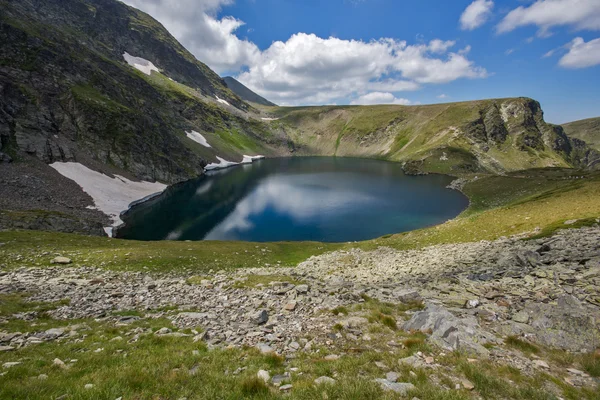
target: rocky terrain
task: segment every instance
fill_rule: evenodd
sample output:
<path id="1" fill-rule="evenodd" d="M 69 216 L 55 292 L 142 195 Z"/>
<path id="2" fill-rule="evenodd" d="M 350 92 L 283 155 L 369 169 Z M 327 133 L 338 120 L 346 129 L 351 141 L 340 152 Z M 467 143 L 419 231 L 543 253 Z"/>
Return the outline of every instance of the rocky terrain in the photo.
<path id="1" fill-rule="evenodd" d="M 118 272 L 87 264 L 86 259 L 71 259 L 46 253 L 34 255 L 43 263 L 52 261 L 53 266 L 0 271 L 0 294 L 32 293 L 31 301 L 63 304 L 48 312 L 52 318 L 62 320 L 94 318 L 125 326 L 141 319 L 169 318 L 170 323 L 157 330 L 132 330 L 127 338 L 131 343 L 146 335 L 187 337 L 194 341 L 204 341 L 212 348 L 253 346 L 264 354 L 275 353 L 291 358 L 328 349 L 331 359 L 353 356 L 347 352 L 356 347 L 386 351 L 407 347 L 409 341 L 403 341 L 393 332 L 422 333 L 433 349 L 427 354 L 418 353 L 399 361 L 413 368 L 441 368 L 435 361 L 446 353 L 456 351 L 470 357 L 509 366 L 529 375 L 542 371 L 577 387 L 597 388 L 599 380 L 573 366 L 568 367 L 506 345 L 512 343 L 533 348 L 559 349 L 567 354 L 592 353 L 600 346 L 600 226 L 562 230 L 552 237 L 534 240 L 508 239 L 432 246 L 424 249 L 403 251 L 382 247 L 372 251 L 354 250 L 336 251 L 313 257 L 293 268 L 265 267 L 231 271 L 213 271 L 202 276 L 178 272 L 159 275 L 140 272 Z M 1 350 L 8 351 L 49 341 L 69 342 L 80 336 L 81 324 L 61 328 L 0 333 Z M 382 386 L 401 393 L 408 391 L 390 376 L 379 380 Z M 35 322 L 37 312 L 25 312 L 12 317 Z"/>

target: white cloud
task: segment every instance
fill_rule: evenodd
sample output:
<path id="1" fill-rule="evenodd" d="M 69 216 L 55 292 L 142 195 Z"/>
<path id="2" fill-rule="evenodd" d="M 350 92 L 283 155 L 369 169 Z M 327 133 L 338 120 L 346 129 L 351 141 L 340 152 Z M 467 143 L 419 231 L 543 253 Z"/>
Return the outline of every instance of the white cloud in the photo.
<path id="1" fill-rule="evenodd" d="M 233 17 L 217 17 L 222 7 L 231 4 L 235 0 L 125 0 L 128 4 L 138 7 L 156 18 L 201 61 L 206 63 L 218 73 L 244 71 L 237 77 L 240 81 L 256 92 L 282 105 L 301 104 L 319 104 L 341 102 L 372 92 L 382 92 L 393 93 L 416 90 L 425 84 L 441 84 L 464 78 L 482 78 L 487 76 L 487 71 L 466 58 L 471 46 L 452 52 L 455 42 L 435 39 L 427 43 L 408 45 L 406 41 L 384 38 L 367 42 L 359 40 L 344 40 L 333 37 L 321 38 L 313 34 L 299 33 L 293 35 L 286 41 L 278 41 L 262 51 L 252 42 L 238 38 L 236 34 L 245 23 Z"/>
<path id="2" fill-rule="evenodd" d="M 450 97 L 446 94 L 441 94 L 436 97 L 439 99 L 445 99 Z"/>
<path id="3" fill-rule="evenodd" d="M 487 22 L 492 14 L 492 10 L 494 6 L 494 2 L 491 0 L 475 0 L 465 9 L 460 18 L 460 25 L 462 30 L 473 30 L 481 26 Z"/>
<path id="4" fill-rule="evenodd" d="M 353 105 L 365 105 L 388 104 L 392 104 L 407 105 L 412 104 L 410 100 L 403 98 L 396 98 L 392 93 L 386 92 L 372 92 L 361 96 L 357 98 L 350 103 Z"/>
<path id="5" fill-rule="evenodd" d="M 600 64 L 600 38 L 592 40 L 586 43 L 583 38 L 578 37 L 564 47 L 570 49 L 559 61 L 559 65 L 565 68 L 569 68 L 574 69 L 590 67 Z"/>
<path id="6" fill-rule="evenodd" d="M 512 49 L 508 49 L 505 51 L 505 55 L 509 55 L 513 53 L 515 50 L 511 48 Z"/>
<path id="7" fill-rule="evenodd" d="M 539 0 L 527 7 L 521 6 L 509 12 L 496 28 L 499 33 L 508 32 L 522 26 L 535 25 L 539 28 L 537 36 L 546 37 L 550 35 L 550 28 L 557 26 L 570 26 L 578 30 L 600 30 L 600 0 Z"/>
<path id="8" fill-rule="evenodd" d="M 387 38 L 368 42 L 353 40 L 344 40 L 332 37 L 324 39 L 313 34 L 297 33 L 285 42 L 275 42 L 262 53 L 256 64 L 250 65 L 249 70 L 239 75 L 238 79 L 249 88 L 270 99 L 283 105 L 289 104 L 326 103 L 345 98 L 354 94 L 372 91 L 381 92 L 394 92 L 417 89 L 421 84 L 433 84 L 446 83 L 462 78 L 482 78 L 487 76 L 487 71 L 466 58 L 466 54 L 447 52 L 455 43 L 451 41 L 432 40 L 429 44 L 409 45 L 405 42 Z"/>
<path id="9" fill-rule="evenodd" d="M 148 13 L 158 20 L 191 52 L 201 61 L 208 65 L 217 72 L 232 71 L 237 70 L 243 65 L 251 64 L 258 56 L 260 51 L 256 45 L 249 41 L 240 39 L 234 34 L 245 23 L 232 17 L 216 18 L 215 13 L 223 6 L 233 3 L 233 0 L 124 0 L 124 2 Z"/>
<path id="10" fill-rule="evenodd" d="M 547 58 L 553 56 L 556 51 L 556 49 L 551 49 L 553 50 L 550 50 L 543 55 L 542 58 Z"/>
<path id="11" fill-rule="evenodd" d="M 446 52 L 450 48 L 454 46 L 456 42 L 454 41 L 443 41 L 439 39 L 433 39 L 429 44 L 429 50 L 433 53 L 438 54 L 442 54 Z"/>

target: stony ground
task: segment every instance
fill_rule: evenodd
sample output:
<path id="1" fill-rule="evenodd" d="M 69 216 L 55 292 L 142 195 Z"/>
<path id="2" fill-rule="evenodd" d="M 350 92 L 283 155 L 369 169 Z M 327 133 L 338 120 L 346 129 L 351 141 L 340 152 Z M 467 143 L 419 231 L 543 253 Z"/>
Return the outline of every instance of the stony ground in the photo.
<path id="1" fill-rule="evenodd" d="M 234 363 L 221 373 L 254 377 L 269 390 L 257 396 L 286 394 L 302 398 L 308 379 L 311 387 L 351 378 L 358 368 L 364 380 L 375 387 L 372 397 L 409 398 L 599 398 L 600 347 L 600 226 L 563 230 L 549 238 L 534 240 L 506 239 L 434 246 L 418 250 L 401 251 L 382 247 L 372 251 L 354 250 L 335 251 L 311 258 L 293 268 L 262 268 L 211 272 L 202 276 L 180 272 L 161 274 L 109 271 L 99 267 L 71 266 L 85 261 L 45 255 L 56 263 L 48 267 L 8 269 L 0 273 L 0 300 L 7 304 L 17 296 L 28 296 L 26 300 L 38 308 L 29 309 L 25 306 L 0 314 L 0 355 L 3 362 L 0 379 L 9 379 L 12 367 L 28 362 L 18 353 L 43 345 L 65 346 L 86 339 L 91 325 L 114 326 L 120 334 L 109 339 L 133 344 L 151 337 L 205 344 L 208 352 L 254 350 L 240 359 L 278 354 L 285 364 L 272 369 Z M 338 366 L 303 372 L 306 360 Z M 495 376 L 496 381 L 480 377 L 478 367 Z M 357 398 L 345 392 L 331 398 Z M 138 394 L 136 398 L 173 398 Z M 53 305 L 44 310 L 42 321 L 39 305 Z M 455 397 L 438 394 L 449 390 Z M 91 398 L 84 393 L 72 398 Z M 516 384 L 515 392 L 506 385 Z M 64 321 L 54 325 L 48 321 Z"/>

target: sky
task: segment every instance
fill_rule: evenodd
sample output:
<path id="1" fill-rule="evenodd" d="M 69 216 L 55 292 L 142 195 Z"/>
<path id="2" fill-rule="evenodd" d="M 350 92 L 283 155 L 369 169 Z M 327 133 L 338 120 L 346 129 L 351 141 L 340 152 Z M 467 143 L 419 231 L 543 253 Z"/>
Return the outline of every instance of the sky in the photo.
<path id="1" fill-rule="evenodd" d="M 494 98 L 526 96 L 541 101 L 547 122 L 561 123 L 600 115 L 600 0 L 123 0 L 128 4 L 147 12 L 163 24 L 188 50 L 222 76 L 231 75 L 259 94 L 280 105 L 363 104 L 424 104 Z"/>

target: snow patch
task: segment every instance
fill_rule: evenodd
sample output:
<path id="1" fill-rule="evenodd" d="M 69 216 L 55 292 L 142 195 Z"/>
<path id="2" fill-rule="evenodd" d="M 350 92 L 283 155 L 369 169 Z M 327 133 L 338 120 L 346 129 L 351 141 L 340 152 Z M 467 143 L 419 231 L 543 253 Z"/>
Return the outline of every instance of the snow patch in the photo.
<path id="1" fill-rule="evenodd" d="M 144 181 L 140 182 L 131 181 L 126 178 L 117 175 L 113 178 L 98 172 L 92 170 L 81 164 L 73 162 L 56 162 L 49 165 L 56 170 L 62 175 L 76 182 L 85 192 L 91 196 L 94 201 L 96 208 L 109 216 L 113 222 L 113 226 L 117 226 L 121 224 L 120 214 L 129 208 L 130 204 L 138 200 L 149 196 L 158 192 L 162 192 L 167 186 L 158 182 L 154 183 Z M 108 233 L 107 227 L 104 231 Z M 112 236 L 112 228 L 110 230 Z"/>
<path id="2" fill-rule="evenodd" d="M 244 155 L 241 163 L 244 164 L 251 163 L 256 160 L 262 159 L 266 158 L 264 156 L 260 155 L 256 156 L 252 156 Z"/>
<path id="3" fill-rule="evenodd" d="M 221 99 L 217 96 L 215 96 L 218 102 L 224 104 L 228 106 L 230 106 L 230 104 L 225 100 Z"/>
<path id="4" fill-rule="evenodd" d="M 280 119 L 278 118 L 261 118 L 261 120 L 266 121 L 276 121 Z"/>
<path id="5" fill-rule="evenodd" d="M 139 70 L 145 74 L 150 75 L 152 71 L 160 72 L 158 68 L 151 62 L 145 59 L 138 57 L 132 56 L 126 52 L 123 55 L 123 57 L 128 64 L 133 67 Z"/>
<path id="6" fill-rule="evenodd" d="M 113 236 L 113 227 L 103 227 L 104 231 L 107 235 L 107 236 L 112 238 Z"/>
<path id="7" fill-rule="evenodd" d="M 206 171 L 222 169 L 237 165 L 243 164 L 247 164 L 251 163 L 256 160 L 260 159 L 264 159 L 266 157 L 261 155 L 253 156 L 244 155 L 241 162 L 236 162 L 228 161 L 218 156 L 216 157 L 219 161 L 219 163 L 212 163 L 207 165 L 204 169 Z"/>
<path id="8" fill-rule="evenodd" d="M 197 132 L 192 130 L 191 132 L 186 132 L 187 137 L 203 146 L 210 148 L 211 146 L 207 141 L 204 136 Z"/>

